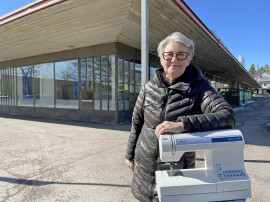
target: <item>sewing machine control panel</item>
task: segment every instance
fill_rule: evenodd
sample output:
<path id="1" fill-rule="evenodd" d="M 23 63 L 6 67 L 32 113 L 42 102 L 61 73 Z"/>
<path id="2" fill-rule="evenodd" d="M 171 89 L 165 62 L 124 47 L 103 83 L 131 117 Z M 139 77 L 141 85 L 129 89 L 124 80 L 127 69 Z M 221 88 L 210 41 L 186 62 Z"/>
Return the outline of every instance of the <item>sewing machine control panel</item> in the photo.
<path id="1" fill-rule="evenodd" d="M 224 170 L 222 174 L 218 174 L 218 175 L 221 181 L 222 180 L 237 180 L 246 178 L 247 175 L 246 174 L 243 170 Z"/>

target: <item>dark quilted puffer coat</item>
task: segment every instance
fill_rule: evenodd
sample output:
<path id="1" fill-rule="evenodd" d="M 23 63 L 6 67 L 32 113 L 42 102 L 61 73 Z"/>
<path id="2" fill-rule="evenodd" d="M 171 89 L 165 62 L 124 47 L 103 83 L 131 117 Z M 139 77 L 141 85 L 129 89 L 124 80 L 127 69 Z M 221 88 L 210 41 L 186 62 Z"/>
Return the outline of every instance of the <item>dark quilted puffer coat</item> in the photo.
<path id="1" fill-rule="evenodd" d="M 132 191 L 134 196 L 141 201 L 151 201 L 156 198 L 155 185 L 155 171 L 162 167 L 160 162 L 158 161 L 159 157 L 158 140 L 154 133 L 156 126 L 165 121 L 183 122 L 185 132 L 214 130 L 231 128 L 235 127 L 235 115 L 230 105 L 217 93 L 203 76 L 200 70 L 195 66 L 191 64 L 186 69 L 183 75 L 177 79 L 170 85 L 163 80 L 164 69 L 157 70 L 153 79 L 148 82 L 143 86 L 137 99 L 133 114 L 131 131 L 127 148 L 126 159 L 130 160 L 134 160 L 134 169 L 132 185 Z M 195 164 L 195 152 L 186 152 L 179 162 L 180 168 L 194 168 Z"/>

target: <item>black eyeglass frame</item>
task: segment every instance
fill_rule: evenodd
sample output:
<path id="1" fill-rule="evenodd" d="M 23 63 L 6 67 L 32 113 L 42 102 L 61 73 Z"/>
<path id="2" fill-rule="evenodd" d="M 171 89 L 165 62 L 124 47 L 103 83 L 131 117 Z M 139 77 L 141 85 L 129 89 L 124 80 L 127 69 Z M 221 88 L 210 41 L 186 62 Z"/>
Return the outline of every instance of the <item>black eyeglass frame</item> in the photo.
<path id="1" fill-rule="evenodd" d="M 176 55 L 176 59 L 179 60 L 186 60 L 187 58 L 190 54 L 186 52 L 179 52 L 175 54 L 171 52 L 163 52 L 162 55 L 164 60 L 172 60 L 174 55 Z M 167 53 L 171 53 L 172 54 L 172 58 L 170 59 L 166 59 L 164 55 L 165 54 Z M 181 54 L 185 53 L 183 54 L 187 54 L 186 55 L 184 59 L 179 59 L 177 55 L 178 54 L 180 53 Z"/>

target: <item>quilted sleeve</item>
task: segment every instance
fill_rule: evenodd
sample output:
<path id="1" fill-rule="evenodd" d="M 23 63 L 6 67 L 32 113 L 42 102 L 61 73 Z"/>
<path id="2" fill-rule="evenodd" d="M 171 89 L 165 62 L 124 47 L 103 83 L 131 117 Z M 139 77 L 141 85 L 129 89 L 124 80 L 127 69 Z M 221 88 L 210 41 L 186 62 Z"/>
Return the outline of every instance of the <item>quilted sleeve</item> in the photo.
<path id="1" fill-rule="evenodd" d="M 223 97 L 218 94 L 215 90 L 209 83 L 207 80 L 203 80 L 199 85 L 201 86 L 200 91 L 200 95 L 198 96 L 200 107 L 203 114 L 198 114 L 178 117 L 177 121 L 183 122 L 184 128 L 184 132 L 193 132 L 213 130 L 235 128 L 235 114 L 232 108 Z"/>

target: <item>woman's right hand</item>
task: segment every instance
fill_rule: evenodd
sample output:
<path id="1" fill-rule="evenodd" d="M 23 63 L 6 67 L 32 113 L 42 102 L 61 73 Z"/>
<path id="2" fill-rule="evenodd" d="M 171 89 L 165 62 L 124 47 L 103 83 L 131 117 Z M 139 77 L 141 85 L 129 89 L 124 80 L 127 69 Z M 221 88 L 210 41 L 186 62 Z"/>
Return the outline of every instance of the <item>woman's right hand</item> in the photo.
<path id="1" fill-rule="evenodd" d="M 134 171 L 134 161 L 131 161 L 127 159 L 126 158 L 125 162 L 128 168 L 132 171 Z"/>

